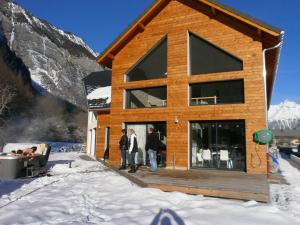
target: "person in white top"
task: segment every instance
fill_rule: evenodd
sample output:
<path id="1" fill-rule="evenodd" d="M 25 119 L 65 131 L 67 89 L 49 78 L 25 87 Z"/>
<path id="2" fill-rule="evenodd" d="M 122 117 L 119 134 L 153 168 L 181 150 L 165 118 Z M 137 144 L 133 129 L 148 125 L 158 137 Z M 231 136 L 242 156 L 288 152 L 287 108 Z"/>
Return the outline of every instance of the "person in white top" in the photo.
<path id="1" fill-rule="evenodd" d="M 131 165 L 131 169 L 127 172 L 131 173 L 135 173 L 136 172 L 135 157 L 137 151 L 138 153 L 137 137 L 133 129 L 128 129 L 129 141 L 129 150 Z"/>

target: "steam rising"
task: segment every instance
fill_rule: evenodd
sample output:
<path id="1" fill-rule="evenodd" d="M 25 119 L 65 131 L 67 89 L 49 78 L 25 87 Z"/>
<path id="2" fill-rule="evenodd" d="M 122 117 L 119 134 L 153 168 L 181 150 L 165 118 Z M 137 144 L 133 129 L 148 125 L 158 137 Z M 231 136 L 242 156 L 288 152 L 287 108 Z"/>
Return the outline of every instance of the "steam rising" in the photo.
<path id="1" fill-rule="evenodd" d="M 9 142 L 19 142 L 42 141 L 80 142 L 83 142 L 85 138 L 86 120 L 86 113 L 77 109 L 77 108 L 70 110 L 64 105 L 53 98 L 48 96 L 33 97 L 34 101 L 29 105 L 31 105 L 26 111 L 15 113 L 15 115 L 11 116 L 9 120 L 4 123 L 0 132 L 0 145 Z"/>

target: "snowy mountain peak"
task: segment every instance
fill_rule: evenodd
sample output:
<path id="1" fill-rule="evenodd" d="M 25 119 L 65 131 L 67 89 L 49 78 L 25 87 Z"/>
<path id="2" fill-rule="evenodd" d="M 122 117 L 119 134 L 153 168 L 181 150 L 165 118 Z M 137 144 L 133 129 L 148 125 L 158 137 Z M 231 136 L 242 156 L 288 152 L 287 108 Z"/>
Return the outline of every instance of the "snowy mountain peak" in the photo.
<path id="1" fill-rule="evenodd" d="M 51 28 L 52 29 L 58 33 L 63 37 L 65 37 L 61 39 L 64 40 L 64 38 L 68 38 L 67 39 L 75 44 L 79 45 L 86 49 L 95 57 L 97 57 L 97 53 L 88 46 L 81 37 L 78 36 L 69 32 L 66 32 L 56 27 L 44 20 L 38 18 L 32 15 L 28 10 L 24 9 L 19 5 L 15 3 L 11 2 L 8 2 L 8 6 L 11 11 L 11 21 L 13 26 L 16 22 L 27 23 L 31 25 L 31 26 L 35 26 L 43 29 L 47 29 Z"/>
<path id="2" fill-rule="evenodd" d="M 300 105 L 293 101 L 289 100 L 285 100 L 285 101 L 277 105 L 272 105 L 269 110 L 269 120 L 270 128 L 273 129 L 296 129 L 300 124 Z"/>
<path id="3" fill-rule="evenodd" d="M 295 101 L 293 101 L 286 99 L 288 100 L 286 100 L 283 102 L 279 104 L 283 107 L 287 107 L 292 108 L 299 106 Z"/>
<path id="4" fill-rule="evenodd" d="M 83 78 L 93 72 L 103 70 L 103 68 L 97 64 L 96 59 L 97 54 L 78 36 L 60 29 L 52 25 L 46 21 L 38 18 L 34 16 L 28 11 L 17 4 L 6 0 L 0 0 L 0 41 L 9 47 L 11 51 L 15 53 L 24 63 L 30 72 L 30 77 L 32 81 L 32 85 L 39 93 L 49 93 L 59 98 L 82 108 L 85 108 L 86 102 L 84 86 L 82 80 Z"/>

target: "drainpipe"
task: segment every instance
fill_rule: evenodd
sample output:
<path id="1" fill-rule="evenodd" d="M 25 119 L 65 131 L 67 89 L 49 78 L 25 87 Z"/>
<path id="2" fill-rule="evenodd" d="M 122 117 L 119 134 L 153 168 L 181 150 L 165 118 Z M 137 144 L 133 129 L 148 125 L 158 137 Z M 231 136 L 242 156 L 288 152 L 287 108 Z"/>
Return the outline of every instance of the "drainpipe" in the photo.
<path id="1" fill-rule="evenodd" d="M 274 46 L 269 48 L 263 49 L 263 72 L 264 88 L 265 106 L 265 111 L 266 125 L 266 129 L 268 129 L 268 106 L 267 89 L 267 77 L 266 60 L 266 52 L 272 50 L 273 50 L 277 48 L 281 48 L 283 43 L 284 31 L 281 31 L 281 38 L 280 43 Z M 279 53 L 278 60 L 279 60 L 280 55 L 280 51 Z M 277 71 L 277 67 L 275 72 L 276 73 Z M 277 66 L 278 68 L 278 63 Z M 274 82 L 275 84 L 275 79 Z"/>

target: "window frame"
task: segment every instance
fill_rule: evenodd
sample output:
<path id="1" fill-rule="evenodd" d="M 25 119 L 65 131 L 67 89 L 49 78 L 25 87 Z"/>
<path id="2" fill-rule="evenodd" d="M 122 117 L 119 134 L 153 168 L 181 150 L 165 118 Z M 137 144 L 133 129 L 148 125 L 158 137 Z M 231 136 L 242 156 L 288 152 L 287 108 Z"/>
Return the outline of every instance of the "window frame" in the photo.
<path id="1" fill-rule="evenodd" d="M 234 120 L 230 119 L 231 120 L 192 120 L 188 121 L 189 125 L 188 130 L 189 128 L 189 138 L 188 136 L 189 142 L 189 157 L 188 161 L 190 166 L 189 168 L 191 169 L 200 170 L 206 170 L 225 171 L 234 171 L 247 172 L 247 159 L 248 161 L 247 152 L 247 124 L 245 119 L 238 119 Z M 229 169 L 210 167 L 199 167 L 193 166 L 192 159 L 193 154 L 192 153 L 193 149 L 192 148 L 192 141 L 193 143 L 192 136 L 192 124 L 199 123 L 205 124 L 203 123 L 211 124 L 215 123 L 216 124 L 225 123 L 240 123 L 243 125 L 244 137 L 242 145 L 243 145 L 244 161 L 244 168 L 234 169 Z"/>
<path id="2" fill-rule="evenodd" d="M 188 53 L 187 57 L 188 63 L 187 62 L 188 68 L 188 75 L 191 76 L 196 76 L 207 75 L 211 74 L 237 72 L 244 71 L 244 61 L 240 58 L 226 50 L 209 41 L 195 33 L 189 30 L 188 29 L 187 36 L 187 40 Z M 217 72 L 201 73 L 197 73 L 193 74 L 192 72 L 191 53 L 191 47 L 190 35 L 193 35 L 210 45 L 234 58 L 241 62 L 242 66 L 242 68 L 241 70 L 237 70 L 223 71 Z"/>
<path id="3" fill-rule="evenodd" d="M 219 80 L 210 81 L 198 82 L 189 83 L 189 89 L 188 93 L 189 97 L 188 101 L 189 103 L 189 107 L 197 107 L 208 106 L 225 105 L 231 105 L 245 104 L 245 83 L 244 78 L 237 78 L 237 79 Z M 242 85 L 243 92 L 242 93 L 242 102 L 238 102 L 224 103 L 210 104 L 206 104 L 192 105 L 192 86 L 194 85 L 207 84 L 231 82 L 233 81 L 241 81 Z"/>
<path id="4" fill-rule="evenodd" d="M 166 79 L 168 75 L 168 34 L 166 34 L 147 51 L 143 56 L 139 58 L 139 60 L 135 63 L 125 72 L 124 77 L 124 82 L 127 83 L 143 81 L 155 80 L 162 79 Z M 166 73 L 160 77 L 158 78 L 148 79 L 132 81 L 128 79 L 128 73 L 130 73 L 136 67 L 154 50 L 161 44 L 162 44 L 165 40 L 166 42 L 167 48 L 166 52 L 167 56 L 166 57 Z"/>
<path id="5" fill-rule="evenodd" d="M 130 88 L 124 89 L 124 109 L 127 110 L 147 109 L 163 109 L 168 107 L 168 94 L 167 89 L 168 91 L 168 86 L 166 85 L 161 85 L 159 86 L 141 87 L 142 88 L 136 87 L 138 88 Z M 166 90 L 166 100 L 165 98 L 166 103 L 165 106 L 147 107 L 140 107 L 134 108 L 128 107 L 129 103 L 128 98 L 129 97 L 128 94 L 129 91 L 139 90 L 148 89 L 154 89 L 157 88 L 165 88 Z"/>

